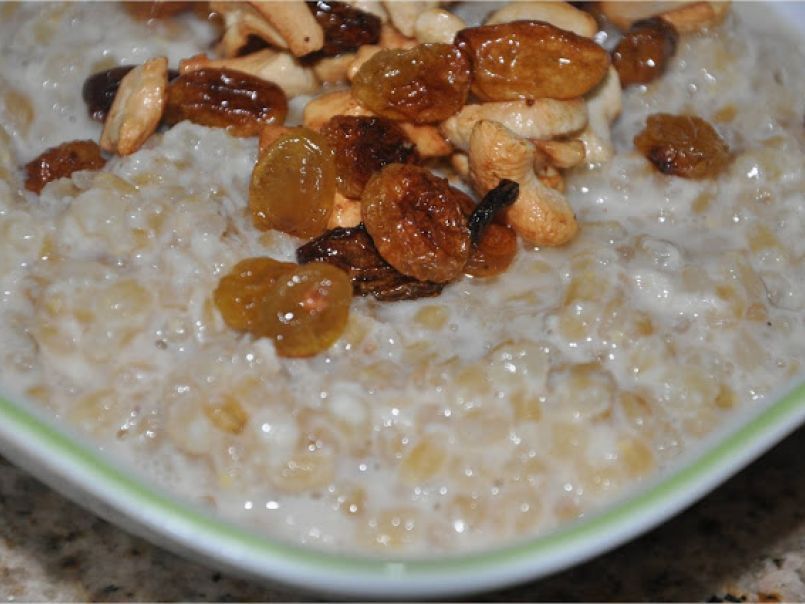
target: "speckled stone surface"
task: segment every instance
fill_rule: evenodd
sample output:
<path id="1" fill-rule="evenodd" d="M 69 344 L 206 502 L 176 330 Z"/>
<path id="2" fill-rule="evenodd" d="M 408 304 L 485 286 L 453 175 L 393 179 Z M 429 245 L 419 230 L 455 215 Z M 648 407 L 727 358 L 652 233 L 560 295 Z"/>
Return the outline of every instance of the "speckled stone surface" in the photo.
<path id="1" fill-rule="evenodd" d="M 688 601 L 805 601 L 805 429 L 801 429 L 691 509 L 638 540 L 569 571 L 513 589 L 476 596 L 473 601 Z M 35 479 L 0 459 L 0 600 L 17 601 L 201 601 L 315 601 L 316 597 L 279 586 L 251 583 L 184 560 L 148 544 L 95 517 L 40 484 Z"/>

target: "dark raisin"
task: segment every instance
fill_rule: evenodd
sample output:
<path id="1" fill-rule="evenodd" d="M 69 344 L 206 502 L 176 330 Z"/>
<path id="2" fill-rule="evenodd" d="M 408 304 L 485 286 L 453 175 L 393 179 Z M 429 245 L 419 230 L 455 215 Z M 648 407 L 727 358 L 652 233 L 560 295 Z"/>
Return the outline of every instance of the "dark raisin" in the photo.
<path id="1" fill-rule="evenodd" d="M 381 22 L 380 18 L 344 3 L 330 0 L 320 0 L 307 3 L 324 32 L 324 45 L 322 49 L 314 54 L 317 58 L 328 57 L 357 50 L 362 45 L 378 43 L 380 38 Z"/>
<path id="2" fill-rule="evenodd" d="M 519 195 L 519 186 L 517 182 L 506 179 L 501 179 L 497 186 L 489 191 L 473 211 L 468 221 L 468 225 L 473 245 L 478 245 L 484 231 L 501 210 L 512 205 L 517 199 Z"/>
<path id="3" fill-rule="evenodd" d="M 418 280 L 402 274 L 390 265 L 382 258 L 363 225 L 350 228 L 335 228 L 302 246 L 297 251 L 297 259 L 301 264 L 318 261 L 327 262 L 348 272 L 351 278 L 354 294 L 364 296 L 372 294 L 378 301 L 390 301 L 407 300 L 438 295 L 443 288 L 442 284 Z"/>

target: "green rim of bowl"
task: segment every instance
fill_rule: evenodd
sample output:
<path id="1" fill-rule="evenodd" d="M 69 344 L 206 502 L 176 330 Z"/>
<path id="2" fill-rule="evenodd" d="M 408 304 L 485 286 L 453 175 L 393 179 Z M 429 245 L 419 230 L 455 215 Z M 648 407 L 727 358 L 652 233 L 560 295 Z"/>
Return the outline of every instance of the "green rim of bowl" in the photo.
<path id="1" fill-rule="evenodd" d="M 329 585 L 333 591 L 374 594 L 405 593 L 413 594 L 460 593 L 508 585 L 518 581 L 541 576 L 611 548 L 678 512 L 784 437 L 805 420 L 805 384 L 800 384 L 788 393 L 760 410 L 755 416 L 718 436 L 717 440 L 642 489 L 603 510 L 547 534 L 494 550 L 424 559 L 382 559 L 319 551 L 276 541 L 220 519 L 164 494 L 102 457 L 101 453 L 55 427 L 37 411 L 31 411 L 0 396 L 0 433 L 13 436 L 13 440 L 35 450 L 41 460 L 58 459 L 58 466 L 78 469 L 83 478 L 92 480 L 92 490 L 113 509 L 121 508 L 115 502 L 126 501 L 129 506 L 153 515 L 159 522 L 140 522 L 180 545 L 184 551 L 200 550 L 203 555 L 250 574 L 320 589 L 331 578 L 344 579 L 342 584 Z M 235 548 L 237 555 L 234 561 L 226 553 L 227 548 Z M 198 537 L 215 547 L 198 547 Z M 296 577 L 284 573 L 288 567 L 299 571 Z M 253 556 L 251 563 L 243 563 L 243 556 Z M 586 542 L 598 546 L 577 549 Z M 272 562 L 283 562 L 274 569 Z M 188 542 L 186 535 L 195 536 Z"/>

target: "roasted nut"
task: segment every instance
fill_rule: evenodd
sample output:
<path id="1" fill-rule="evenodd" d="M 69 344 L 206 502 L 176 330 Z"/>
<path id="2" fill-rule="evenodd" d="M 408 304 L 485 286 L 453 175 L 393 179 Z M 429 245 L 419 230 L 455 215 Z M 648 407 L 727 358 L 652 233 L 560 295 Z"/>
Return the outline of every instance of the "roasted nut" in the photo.
<path id="1" fill-rule="evenodd" d="M 672 25 L 679 33 L 691 33 L 719 25 L 729 12 L 730 0 L 718 0 L 714 1 L 698 2 L 662 13 L 661 17 Z"/>
<path id="2" fill-rule="evenodd" d="M 312 68 L 304 66 L 286 52 L 280 52 L 270 49 L 265 49 L 244 56 L 218 60 L 210 60 L 204 53 L 180 61 L 179 69 L 181 74 L 202 69 L 221 69 L 241 72 L 278 85 L 288 97 L 315 93 L 321 86 Z"/>
<path id="3" fill-rule="evenodd" d="M 662 173 L 693 179 L 713 178 L 727 167 L 731 160 L 728 146 L 709 123 L 699 117 L 667 114 L 653 114 L 648 117 L 646 128 L 635 137 L 634 142 L 639 151 Z"/>
<path id="4" fill-rule="evenodd" d="M 441 121 L 458 111 L 465 103 L 470 85 L 470 69 L 466 58 L 454 46 L 442 44 L 427 44 L 409 50 L 391 49 L 380 51 L 364 63 L 352 81 L 352 93 L 358 101 L 376 114 L 390 119 L 420 123 L 431 123 Z"/>
<path id="5" fill-rule="evenodd" d="M 467 220 L 462 207 L 467 196 L 424 168 L 405 164 L 391 164 L 373 176 L 364 190 L 361 198 L 363 223 L 383 258 L 402 273 L 423 281 L 448 282 L 459 276 L 469 257 L 471 246 Z"/>
<path id="6" fill-rule="evenodd" d="M 449 142 L 459 149 L 466 151 L 469 147 L 469 138 L 476 123 L 483 120 L 499 122 L 523 138 L 532 139 L 548 139 L 577 132 L 587 124 L 587 109 L 582 98 L 563 100 L 544 98 L 531 101 L 505 101 L 466 105 L 455 115 L 443 122 L 441 129 Z"/>
<path id="7" fill-rule="evenodd" d="M 380 38 L 381 19 L 376 16 L 344 3 L 331 0 L 317 0 L 310 5 L 317 22 L 322 27 L 324 34 L 324 44 L 321 50 L 317 53 L 324 57 L 330 57 L 341 54 L 355 51 L 360 47 L 367 44 L 377 44 Z"/>
<path id="8" fill-rule="evenodd" d="M 333 203 L 332 213 L 329 219 L 327 229 L 356 227 L 361 223 L 361 204 L 359 200 L 349 199 L 336 192 Z"/>
<path id="9" fill-rule="evenodd" d="M 544 159 L 543 164 L 552 166 L 556 168 L 566 169 L 571 168 L 583 162 L 585 158 L 585 147 L 583 142 L 579 140 L 551 140 L 547 141 L 539 140 L 531 140 L 538 152 L 537 155 L 543 155 Z"/>
<path id="10" fill-rule="evenodd" d="M 456 33 L 467 26 L 462 19 L 456 15 L 446 10 L 437 8 L 431 8 L 419 14 L 415 22 L 414 31 L 414 35 L 419 43 L 436 43 L 453 44 Z"/>
<path id="11" fill-rule="evenodd" d="M 687 2 L 689 1 L 667 1 L 637 2 L 621 1 L 605 1 L 600 4 L 601 12 L 615 25 L 622 30 L 628 30 L 634 22 L 658 16 L 666 20 L 674 26 L 679 33 L 687 33 L 697 31 L 717 25 L 724 19 L 729 10 L 730 0 Z"/>
<path id="12" fill-rule="evenodd" d="M 568 99 L 584 95 L 603 79 L 609 65 L 609 57 L 605 50 L 589 39 L 538 21 L 517 21 L 517 22 L 464 29 L 456 35 L 457 47 L 468 56 L 472 65 L 472 90 L 481 100 L 494 101 L 543 98 Z"/>
<path id="13" fill-rule="evenodd" d="M 666 21 L 660 18 L 652 18 L 647 20 L 636 22 L 624 36 L 613 51 L 612 56 L 612 63 L 618 73 L 621 85 L 625 87 L 630 85 L 647 83 L 659 77 L 665 70 L 668 63 L 675 53 L 678 35 L 674 27 Z"/>
<path id="14" fill-rule="evenodd" d="M 348 73 L 356 58 L 356 53 L 348 53 L 330 57 L 325 57 L 314 62 L 311 68 L 316 77 L 324 84 L 332 84 L 342 82 L 348 80 Z"/>
<path id="15" fill-rule="evenodd" d="M 287 111 L 287 100 L 282 90 L 275 84 L 238 71 L 202 68 L 194 71 L 187 71 L 169 85 L 165 122 L 172 125 L 186 119 L 205 126 L 228 128 L 234 136 L 257 136 L 264 124 L 283 124 Z"/>
<path id="16" fill-rule="evenodd" d="M 287 48 L 287 43 L 277 30 L 253 7 L 248 2 L 224 1 L 210 1 L 210 8 L 219 14 L 223 16 L 226 28 L 222 39 L 216 46 L 217 52 L 224 57 L 236 57 L 249 42 L 250 36 L 255 36 L 273 46 L 280 48 Z"/>
<path id="17" fill-rule="evenodd" d="M 359 198 L 370 177 L 386 165 L 393 163 L 416 163 L 418 157 L 414 144 L 396 123 L 384 118 L 376 117 L 336 115 L 323 125 L 320 131 L 334 151 L 338 191 L 345 196 L 355 199 Z"/>
<path id="18" fill-rule="evenodd" d="M 99 170 L 104 167 L 106 161 L 101 155 L 101 150 L 96 142 L 89 140 L 67 142 L 55 147 L 48 149 L 25 166 L 26 174 L 25 188 L 35 193 L 39 194 L 47 183 L 62 178 L 68 177 L 74 172 L 81 170 Z"/>
<path id="19" fill-rule="evenodd" d="M 471 136 L 469 154 L 471 181 L 475 190 L 482 195 L 497 186 L 501 179 L 509 179 L 520 183 L 520 193 L 518 199 L 506 212 L 506 220 L 523 239 L 533 245 L 556 246 L 566 243 L 576 234 L 578 227 L 573 211 L 561 193 L 543 184 L 536 176 L 533 169 L 535 149 L 533 144 L 516 136 L 501 124 L 491 121 L 482 121 L 477 123 Z"/>
<path id="20" fill-rule="evenodd" d="M 123 77 L 109 112 L 100 140 L 100 145 L 104 150 L 122 155 L 128 155 L 138 150 L 147 139 L 156 129 L 161 119 L 165 107 L 166 89 L 168 82 L 167 58 L 162 57 L 149 60 L 144 64 L 135 68 Z"/>
<path id="21" fill-rule="evenodd" d="M 289 51 L 298 58 L 320 50 L 324 47 L 324 31 L 303 0 L 282 0 L 280 1 L 262 1 L 250 2 L 251 6 L 276 30 L 285 42 Z"/>
<path id="22" fill-rule="evenodd" d="M 346 89 L 323 94 L 311 100 L 305 107 L 303 114 L 303 122 L 305 126 L 314 130 L 320 129 L 328 120 L 337 115 L 374 116 L 372 112 L 365 108 Z M 419 125 L 406 122 L 398 122 L 398 124 L 415 145 L 420 156 L 424 158 L 429 157 L 440 157 L 449 155 L 453 149 L 440 133 L 437 127 L 429 125 Z"/>
<path id="23" fill-rule="evenodd" d="M 584 144 L 586 161 L 590 164 L 599 164 L 610 160 L 614 152 L 611 141 L 610 126 L 622 109 L 622 90 L 617 72 L 614 67 L 610 67 L 607 75 L 603 82 L 587 96 L 588 126 L 577 136 Z"/>
<path id="24" fill-rule="evenodd" d="M 530 1 L 513 1 L 496 11 L 486 20 L 485 25 L 491 25 L 522 20 L 532 20 L 543 21 L 561 29 L 589 38 L 594 36 L 598 30 L 597 22 L 591 14 L 576 8 L 567 2 L 561 1 L 554 1 L 550 2 L 529 0 Z"/>
<path id="25" fill-rule="evenodd" d="M 431 1 L 426 1 L 408 0 L 404 1 L 396 0 L 384 0 L 383 4 L 394 26 L 404 35 L 410 38 L 414 36 L 415 24 L 417 19 L 420 14 L 427 10 L 437 6 L 439 2 Z"/>
<path id="26" fill-rule="evenodd" d="M 332 264 L 350 274 L 354 294 L 363 296 L 370 295 L 381 301 L 395 301 L 437 296 L 443 288 L 443 284 L 420 281 L 412 277 L 404 275 L 395 269 L 382 258 L 363 226 L 359 225 L 352 228 L 335 228 L 297 249 L 297 260 L 301 263 L 320 261 Z"/>
<path id="27" fill-rule="evenodd" d="M 126 65 L 93 74 L 85 80 L 82 90 L 82 97 L 87 107 L 90 116 L 93 120 L 104 122 L 113 102 L 121 81 L 136 65 Z"/>

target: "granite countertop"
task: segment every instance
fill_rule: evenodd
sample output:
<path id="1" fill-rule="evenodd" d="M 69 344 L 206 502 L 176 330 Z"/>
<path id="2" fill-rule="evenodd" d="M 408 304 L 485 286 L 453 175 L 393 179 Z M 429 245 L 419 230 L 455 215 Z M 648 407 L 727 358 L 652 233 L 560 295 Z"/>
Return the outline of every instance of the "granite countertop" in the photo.
<path id="1" fill-rule="evenodd" d="M 692 508 L 642 538 L 566 572 L 530 584 L 473 598 L 484 601 L 609 601 L 780 601 L 805 601 L 805 427 L 800 430 Z M 177 557 L 128 534 L 81 509 L 0 458 L 0 600 L 35 601 L 177 601 L 286 601 L 317 599 L 284 587 L 251 583 Z"/>

